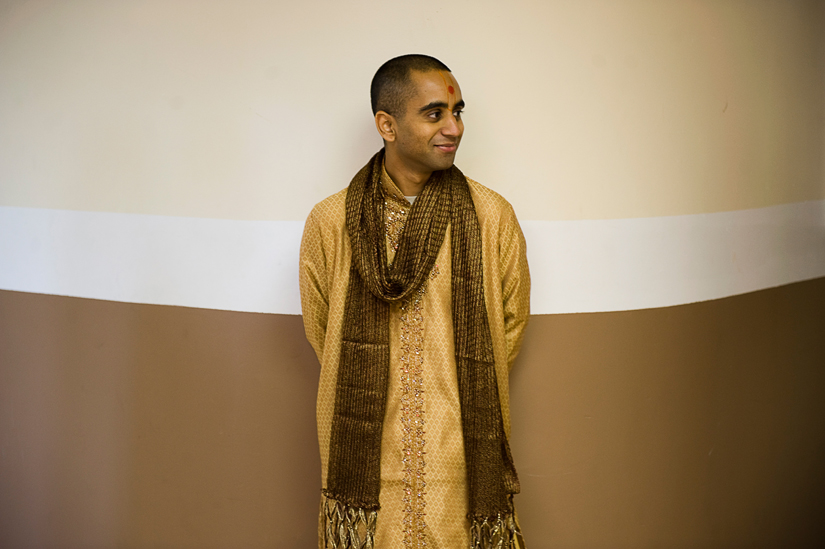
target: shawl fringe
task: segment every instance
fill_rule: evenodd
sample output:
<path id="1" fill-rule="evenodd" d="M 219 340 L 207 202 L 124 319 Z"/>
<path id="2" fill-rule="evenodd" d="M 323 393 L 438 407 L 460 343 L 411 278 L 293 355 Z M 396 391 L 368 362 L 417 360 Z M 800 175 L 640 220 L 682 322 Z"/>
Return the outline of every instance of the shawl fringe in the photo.
<path id="1" fill-rule="evenodd" d="M 526 549 L 521 531 L 514 513 L 499 514 L 494 517 L 470 517 L 471 523 L 470 531 L 471 537 L 470 549 Z"/>
<path id="2" fill-rule="evenodd" d="M 354 507 L 325 496 L 324 503 L 324 510 L 325 522 L 324 539 L 325 547 L 329 549 L 374 549 L 374 540 L 377 518 L 377 510 L 366 510 L 362 507 Z"/>

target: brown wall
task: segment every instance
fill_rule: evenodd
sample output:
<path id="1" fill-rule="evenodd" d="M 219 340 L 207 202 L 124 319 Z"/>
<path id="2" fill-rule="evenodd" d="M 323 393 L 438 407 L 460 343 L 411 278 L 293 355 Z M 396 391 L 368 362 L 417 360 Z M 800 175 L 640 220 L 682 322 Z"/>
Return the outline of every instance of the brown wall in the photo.
<path id="1" fill-rule="evenodd" d="M 539 535 L 537 547 L 824 547 L 825 541 L 825 278 L 724 299 L 674 307 L 611 313 L 541 316 L 532 318 L 527 342 L 512 375 L 513 448 L 523 484 L 520 508 L 526 532 Z"/>
<path id="2" fill-rule="evenodd" d="M 303 334 L 300 317 L 132 304 L 0 291 L 0 547 L 311 547 L 316 534 L 320 465 L 315 437 L 314 401 L 319 366 Z"/>
<path id="3" fill-rule="evenodd" d="M 0 547 L 310 547 L 314 546 L 320 472 L 314 428 L 314 397 L 319 367 L 302 333 L 300 317 L 131 304 L 0 291 Z M 533 317 L 512 381 L 513 449 L 524 488 L 517 501 L 529 547 L 812 547 L 825 543 L 825 473 L 825 278 L 730 298 L 663 309 Z"/>

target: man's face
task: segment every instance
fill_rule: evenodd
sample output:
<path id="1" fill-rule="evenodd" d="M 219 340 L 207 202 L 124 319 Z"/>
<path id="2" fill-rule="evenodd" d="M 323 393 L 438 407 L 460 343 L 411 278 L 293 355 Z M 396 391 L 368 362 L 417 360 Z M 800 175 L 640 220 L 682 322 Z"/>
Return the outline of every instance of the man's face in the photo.
<path id="1" fill-rule="evenodd" d="M 397 118 L 395 147 L 399 158 L 409 169 L 420 172 L 428 172 L 447 169 L 453 165 L 457 149 L 463 134 L 464 126 L 461 115 L 464 104 L 459 86 L 450 72 L 433 70 L 426 72 L 413 71 L 410 76 L 414 94 L 406 104 L 406 112 Z"/>

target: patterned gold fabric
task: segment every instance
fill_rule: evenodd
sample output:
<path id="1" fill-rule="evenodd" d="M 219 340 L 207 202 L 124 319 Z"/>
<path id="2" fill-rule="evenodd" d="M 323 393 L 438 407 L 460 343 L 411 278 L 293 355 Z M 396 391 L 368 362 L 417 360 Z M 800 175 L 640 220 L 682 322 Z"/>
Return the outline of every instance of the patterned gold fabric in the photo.
<path id="1" fill-rule="evenodd" d="M 430 548 L 469 547 L 466 477 L 457 379 L 453 345 L 450 285 L 450 237 L 448 232 L 427 284 L 419 293 L 390 309 L 390 377 L 381 449 L 381 504 L 375 541 L 378 548 L 417 547 L 423 538 Z M 345 189 L 315 206 L 307 221 L 301 252 L 301 291 L 306 333 L 322 364 L 317 410 L 323 484 L 326 478 L 343 316 L 350 265 L 349 241 L 345 228 Z M 511 206 L 496 193 L 468 179 L 482 234 L 485 299 L 487 303 L 505 431 L 509 434 L 508 371 L 516 355 L 529 312 L 529 281 L 523 237 Z M 399 234 L 410 205 L 385 173 L 381 178 L 387 195 L 387 248 L 392 258 L 394 237 Z M 421 357 L 417 367 L 409 368 L 411 357 Z M 415 423 L 417 416 L 426 419 L 420 429 Z"/>

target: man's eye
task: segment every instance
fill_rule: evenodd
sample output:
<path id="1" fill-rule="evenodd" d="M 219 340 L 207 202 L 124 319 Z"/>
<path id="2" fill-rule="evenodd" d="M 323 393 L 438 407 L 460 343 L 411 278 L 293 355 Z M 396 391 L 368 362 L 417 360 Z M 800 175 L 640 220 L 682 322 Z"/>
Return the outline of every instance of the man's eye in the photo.
<path id="1" fill-rule="evenodd" d="M 463 115 L 463 110 L 458 110 L 454 112 L 454 117 L 457 119 L 461 119 L 462 113 Z"/>
<path id="2" fill-rule="evenodd" d="M 441 115 L 440 111 L 434 111 L 430 113 L 429 114 L 428 116 L 432 119 L 436 120 L 440 118 L 442 116 Z"/>

